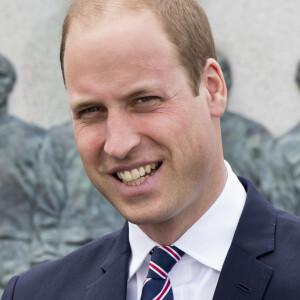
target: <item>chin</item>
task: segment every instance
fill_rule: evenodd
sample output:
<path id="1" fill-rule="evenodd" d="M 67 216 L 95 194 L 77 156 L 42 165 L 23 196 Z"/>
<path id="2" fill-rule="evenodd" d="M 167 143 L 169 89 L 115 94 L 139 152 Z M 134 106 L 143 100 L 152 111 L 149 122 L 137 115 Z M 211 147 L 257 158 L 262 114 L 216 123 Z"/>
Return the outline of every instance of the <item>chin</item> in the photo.
<path id="1" fill-rule="evenodd" d="M 137 215 L 135 212 L 135 214 L 129 215 L 123 215 L 125 219 L 126 219 L 130 222 L 139 226 L 152 225 L 159 224 L 168 220 L 168 218 L 160 216 L 156 214 L 152 214 L 144 215 L 146 214 L 141 215 Z"/>

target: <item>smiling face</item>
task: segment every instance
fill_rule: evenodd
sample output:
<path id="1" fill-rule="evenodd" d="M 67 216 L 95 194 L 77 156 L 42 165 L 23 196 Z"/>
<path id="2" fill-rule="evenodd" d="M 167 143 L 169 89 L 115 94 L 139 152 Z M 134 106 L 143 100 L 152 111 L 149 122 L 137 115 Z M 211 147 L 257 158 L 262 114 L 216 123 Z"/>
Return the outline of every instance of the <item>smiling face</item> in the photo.
<path id="1" fill-rule="evenodd" d="M 224 168 L 218 118 L 225 109 L 224 101 L 217 105 L 212 102 L 211 95 L 216 87 L 213 77 L 220 71 L 216 62 L 211 59 L 207 64 L 199 89 L 199 96 L 194 96 L 184 68 L 179 64 L 174 47 L 169 41 L 154 16 L 148 10 L 137 14 L 133 17 L 129 14 L 103 16 L 100 21 L 95 18 L 85 25 L 74 20 L 67 39 L 64 65 L 66 82 L 74 124 L 75 139 L 86 171 L 92 182 L 126 219 L 139 225 L 146 232 L 152 228 L 166 224 L 184 227 L 188 227 L 196 221 L 214 201 L 224 185 L 226 176 Z M 213 86 L 211 91 L 207 89 L 208 84 Z"/>

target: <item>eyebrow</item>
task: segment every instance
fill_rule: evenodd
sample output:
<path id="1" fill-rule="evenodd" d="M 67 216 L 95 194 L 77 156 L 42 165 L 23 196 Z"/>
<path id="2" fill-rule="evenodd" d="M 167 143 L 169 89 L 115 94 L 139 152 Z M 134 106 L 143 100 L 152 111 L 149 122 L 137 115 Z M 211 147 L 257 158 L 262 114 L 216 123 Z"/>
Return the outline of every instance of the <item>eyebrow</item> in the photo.
<path id="1" fill-rule="evenodd" d="M 75 101 L 74 105 L 71 105 L 70 107 L 73 112 L 77 113 L 89 107 L 96 106 L 104 106 L 104 105 L 99 98 L 99 100 L 94 100 L 90 99 L 84 100 L 78 100 L 77 104 Z M 154 92 L 154 91 L 160 89 L 158 88 L 152 88 L 148 87 L 150 88 L 139 88 L 135 89 L 127 94 L 118 98 L 118 100 L 123 100 L 127 99 L 136 98 L 140 96 Z"/>
<path id="2" fill-rule="evenodd" d="M 123 98 L 135 98 L 139 96 L 153 92 L 155 92 L 153 91 L 158 89 L 148 88 L 140 88 L 142 89 L 138 89 L 131 92 Z"/>

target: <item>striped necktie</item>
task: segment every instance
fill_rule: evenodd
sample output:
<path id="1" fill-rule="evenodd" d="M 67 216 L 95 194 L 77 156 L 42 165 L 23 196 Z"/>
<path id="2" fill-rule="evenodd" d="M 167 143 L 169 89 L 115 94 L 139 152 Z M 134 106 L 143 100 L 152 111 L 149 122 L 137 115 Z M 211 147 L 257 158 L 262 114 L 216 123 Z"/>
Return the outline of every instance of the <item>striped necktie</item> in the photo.
<path id="1" fill-rule="evenodd" d="M 170 280 L 168 274 L 176 263 L 179 261 L 184 254 L 184 252 L 179 249 L 175 246 L 162 246 L 158 247 L 155 247 L 152 254 L 148 272 L 147 277 L 144 283 L 142 291 L 141 300 L 170 300 L 174 299 Z"/>

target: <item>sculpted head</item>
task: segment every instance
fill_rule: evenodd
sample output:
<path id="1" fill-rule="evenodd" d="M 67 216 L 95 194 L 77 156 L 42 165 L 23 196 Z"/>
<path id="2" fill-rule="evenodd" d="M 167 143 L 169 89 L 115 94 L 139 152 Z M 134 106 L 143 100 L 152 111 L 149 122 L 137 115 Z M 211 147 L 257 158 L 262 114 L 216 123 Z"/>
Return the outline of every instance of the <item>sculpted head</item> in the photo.
<path id="1" fill-rule="evenodd" d="M 13 66 L 10 61 L 0 54 L 0 107 L 4 106 L 7 104 L 7 100 L 8 96 L 11 92 L 13 89 L 14 85 L 16 81 L 16 74 Z"/>
<path id="2" fill-rule="evenodd" d="M 180 235 L 210 207 L 221 191 L 226 178 L 226 171 L 223 160 L 219 117 L 224 113 L 226 102 L 226 87 L 220 66 L 214 58 L 215 54 L 211 33 L 204 13 L 196 1 L 188 0 L 89 1 L 77 0 L 72 6 L 65 22 L 62 44 L 61 58 L 74 126 L 74 135 L 85 170 L 93 184 L 116 208 L 126 219 L 140 226 L 149 236 L 162 243 L 166 243 L 155 234 L 163 223 L 169 243 Z"/>
<path id="3" fill-rule="evenodd" d="M 300 62 L 299 62 L 297 67 L 296 80 L 297 83 L 299 88 L 300 88 Z"/>

